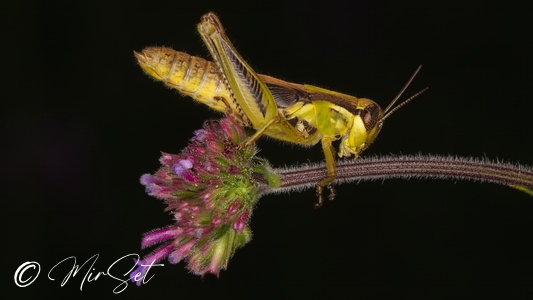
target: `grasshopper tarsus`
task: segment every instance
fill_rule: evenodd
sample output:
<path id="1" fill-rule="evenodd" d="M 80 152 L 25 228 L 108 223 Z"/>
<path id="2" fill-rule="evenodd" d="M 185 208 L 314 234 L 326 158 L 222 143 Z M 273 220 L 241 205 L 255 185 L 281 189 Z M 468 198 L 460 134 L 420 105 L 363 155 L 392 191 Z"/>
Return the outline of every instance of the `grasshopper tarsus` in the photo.
<path id="1" fill-rule="evenodd" d="M 329 192 L 328 200 L 333 201 L 335 199 L 336 195 L 336 191 L 332 184 L 328 184 L 330 185 L 327 185 L 327 189 L 328 187 L 330 194 Z"/>
<path id="2" fill-rule="evenodd" d="M 316 192 L 317 200 L 314 204 L 313 207 L 316 209 L 321 208 L 323 203 L 323 187 L 319 185 L 317 185 L 316 188 Z"/>
<path id="3" fill-rule="evenodd" d="M 314 208 L 321 208 L 323 204 L 324 200 L 323 202 L 324 197 L 323 195 L 324 187 L 320 185 L 316 185 L 316 192 L 317 200 L 314 205 Z M 334 200 L 336 195 L 336 191 L 332 184 L 329 184 L 325 186 L 329 191 L 328 199 L 329 201 L 333 201 Z"/>

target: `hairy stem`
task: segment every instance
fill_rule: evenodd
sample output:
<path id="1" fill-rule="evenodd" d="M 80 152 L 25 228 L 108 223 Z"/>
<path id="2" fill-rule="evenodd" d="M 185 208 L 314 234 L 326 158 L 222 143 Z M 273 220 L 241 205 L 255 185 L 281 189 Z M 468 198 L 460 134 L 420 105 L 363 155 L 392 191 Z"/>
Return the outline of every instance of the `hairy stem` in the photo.
<path id="1" fill-rule="evenodd" d="M 357 181 L 398 178 L 408 179 L 412 178 L 429 179 L 440 179 L 469 180 L 481 182 L 490 182 L 509 186 L 533 195 L 533 168 L 528 166 L 490 161 L 489 159 L 470 158 L 450 156 L 422 155 L 398 156 L 391 155 L 366 158 L 360 158 L 356 160 L 339 161 L 337 165 L 337 177 L 336 184 Z M 264 189 L 262 194 L 266 194 L 293 191 L 311 188 L 327 175 L 324 163 L 287 168 L 280 168 L 272 170 L 279 176 L 280 182 L 279 187 L 272 187 Z"/>

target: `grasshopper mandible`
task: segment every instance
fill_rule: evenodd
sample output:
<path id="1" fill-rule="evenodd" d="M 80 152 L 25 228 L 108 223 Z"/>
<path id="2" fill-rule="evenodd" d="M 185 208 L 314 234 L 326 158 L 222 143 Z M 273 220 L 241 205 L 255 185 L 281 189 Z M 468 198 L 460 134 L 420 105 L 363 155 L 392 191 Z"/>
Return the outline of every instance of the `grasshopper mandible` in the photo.
<path id="1" fill-rule="evenodd" d="M 393 106 L 417 74 L 421 67 L 418 68 L 398 94 L 384 110 L 372 100 L 365 98 L 358 98 L 310 85 L 291 83 L 265 75 L 257 74 L 238 53 L 226 35 L 223 26 L 215 14 L 207 13 L 201 17 L 198 30 L 215 63 L 164 47 L 147 47 L 140 53 L 134 53 L 142 69 L 151 76 L 171 87 L 218 111 L 228 111 L 242 121 L 243 125 L 250 126 L 257 131 L 246 141 L 245 146 L 255 142 L 260 136 L 265 135 L 280 140 L 305 146 L 311 146 L 321 142 L 327 168 L 327 176 L 316 185 L 317 202 L 315 206 L 320 207 L 323 201 L 322 190 L 326 187 L 330 190 L 329 199 L 333 200 L 335 193 L 331 183 L 336 179 L 335 150 L 332 143 L 340 139 L 338 157 L 357 156 L 373 142 L 381 129 L 384 121 L 393 112 L 426 90 L 425 88 L 393 108 Z"/>

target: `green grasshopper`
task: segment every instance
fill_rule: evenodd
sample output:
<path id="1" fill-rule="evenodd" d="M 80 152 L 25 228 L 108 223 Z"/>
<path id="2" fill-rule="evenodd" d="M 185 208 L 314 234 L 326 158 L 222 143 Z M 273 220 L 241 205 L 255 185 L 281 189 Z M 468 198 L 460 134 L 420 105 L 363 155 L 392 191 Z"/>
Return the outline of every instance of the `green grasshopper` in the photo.
<path id="1" fill-rule="evenodd" d="M 329 199 L 333 201 L 335 194 L 332 184 L 337 175 L 333 142 L 340 140 L 338 156 L 343 157 L 357 156 L 371 144 L 381 130 L 384 120 L 399 108 L 426 90 L 425 88 L 393 108 L 393 106 L 420 70 L 420 66 L 384 111 L 373 101 L 366 98 L 359 98 L 310 85 L 293 83 L 256 73 L 239 54 L 229 40 L 220 21 L 214 13 L 207 13 L 201 17 L 198 30 L 215 63 L 164 47 L 148 47 L 140 53 L 134 53 L 142 69 L 153 77 L 171 87 L 218 111 L 229 111 L 246 125 L 256 130 L 243 146 L 250 145 L 263 135 L 280 140 L 305 146 L 311 146 L 321 142 L 327 166 L 327 176 L 316 185 L 317 202 L 316 207 L 320 207 L 323 202 L 323 190 L 326 186 L 330 190 Z"/>

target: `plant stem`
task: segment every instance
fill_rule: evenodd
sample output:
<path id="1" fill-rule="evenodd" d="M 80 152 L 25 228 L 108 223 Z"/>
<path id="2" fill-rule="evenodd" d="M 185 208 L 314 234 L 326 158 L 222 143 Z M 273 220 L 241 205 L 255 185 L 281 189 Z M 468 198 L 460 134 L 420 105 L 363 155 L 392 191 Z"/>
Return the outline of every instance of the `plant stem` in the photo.
<path id="1" fill-rule="evenodd" d="M 427 179 L 440 179 L 469 180 L 481 182 L 490 182 L 509 186 L 527 193 L 533 196 L 533 167 L 515 164 L 496 162 L 485 159 L 450 156 L 424 155 L 390 155 L 341 161 L 337 162 L 337 178 L 335 183 L 345 183 L 357 181 L 399 178 L 408 179 L 412 178 Z M 263 189 L 262 194 L 296 191 L 314 187 L 319 181 L 327 176 L 325 165 L 323 163 L 287 168 L 272 169 L 279 177 L 281 184 L 277 187 Z"/>

